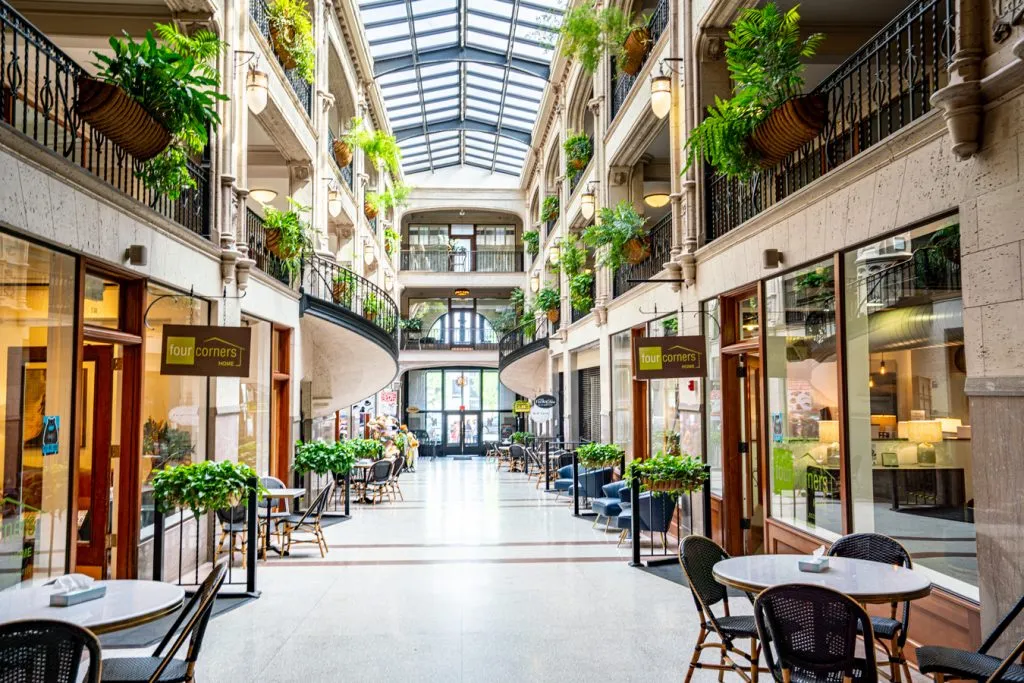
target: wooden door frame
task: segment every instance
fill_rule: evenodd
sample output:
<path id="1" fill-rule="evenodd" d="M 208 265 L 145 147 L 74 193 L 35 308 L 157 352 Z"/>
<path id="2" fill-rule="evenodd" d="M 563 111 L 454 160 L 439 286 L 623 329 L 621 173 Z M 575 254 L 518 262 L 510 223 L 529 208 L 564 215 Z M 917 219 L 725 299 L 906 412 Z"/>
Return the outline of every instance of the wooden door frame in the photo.
<path id="1" fill-rule="evenodd" d="M 109 487 L 111 463 L 112 459 L 110 449 L 112 439 L 110 398 L 113 394 L 113 345 L 84 345 L 79 372 L 83 371 L 85 363 L 94 362 L 96 369 L 94 379 L 93 404 L 86 409 L 91 409 L 91 419 L 94 437 L 90 445 L 92 456 L 90 499 L 90 512 L 97 510 L 96 502 L 100 499 L 103 508 L 100 514 L 92 514 L 90 518 L 89 541 L 90 551 L 82 561 L 83 566 L 99 567 L 102 579 L 111 578 L 106 575 L 107 564 L 106 551 L 106 531 L 109 520 L 110 510 L 106 508 L 107 496 L 99 494 Z M 103 457 L 104 467 L 98 468 L 97 443 L 106 448 L 106 453 Z M 105 475 L 102 487 L 97 486 L 97 469 Z M 79 421 L 83 427 L 90 421 L 89 417 L 79 414 Z M 87 391 L 86 382 L 81 382 L 83 392 Z M 78 526 L 76 522 L 76 551 L 78 541 L 77 534 Z M 81 435 L 77 441 L 80 449 L 82 441 Z M 80 402 L 76 404 L 76 410 L 85 403 Z M 80 476 L 80 470 L 76 468 L 76 478 Z"/>
<path id="2" fill-rule="evenodd" d="M 637 379 L 636 354 L 632 351 L 638 340 L 646 334 L 646 325 L 630 328 L 630 356 L 632 373 L 631 382 L 631 408 L 633 416 L 632 423 L 632 459 L 644 460 L 650 457 L 649 428 L 649 389 L 647 380 Z M 614 348 L 611 352 L 614 358 Z"/>
<path id="3" fill-rule="evenodd" d="M 271 335 L 272 355 L 271 374 L 272 378 L 271 403 L 271 426 L 272 460 L 268 465 L 269 474 L 287 483 L 291 464 L 291 418 L 290 414 L 291 404 L 290 394 L 291 388 L 291 351 L 292 329 L 284 326 L 273 326 Z"/>

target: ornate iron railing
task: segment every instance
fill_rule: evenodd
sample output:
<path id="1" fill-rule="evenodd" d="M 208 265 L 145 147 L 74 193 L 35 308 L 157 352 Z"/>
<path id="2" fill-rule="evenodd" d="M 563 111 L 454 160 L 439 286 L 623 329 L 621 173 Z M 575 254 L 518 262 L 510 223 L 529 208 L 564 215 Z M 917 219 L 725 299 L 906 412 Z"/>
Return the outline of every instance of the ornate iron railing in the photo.
<path id="1" fill-rule="evenodd" d="M 401 269 L 409 271 L 430 272 L 477 272 L 502 273 L 523 272 L 523 252 L 515 250 L 504 250 L 450 251 L 443 249 L 403 250 L 401 254 Z"/>
<path id="2" fill-rule="evenodd" d="M 558 323 L 551 323 L 547 318 L 543 317 L 538 319 L 531 319 L 524 322 L 503 336 L 498 343 L 499 359 L 499 368 L 510 357 L 535 342 L 545 341 L 550 335 L 558 329 Z"/>
<path id="3" fill-rule="evenodd" d="M 397 351 L 399 338 L 399 312 L 394 300 L 375 284 L 338 264 L 315 255 L 307 256 L 303 263 L 303 293 L 318 300 L 336 305 L 349 312 L 364 319 L 379 328 L 394 341 L 394 347 Z"/>
<path id="4" fill-rule="evenodd" d="M 308 116 L 312 117 L 312 85 L 300 76 L 297 68 L 287 69 L 278 55 L 278 60 L 284 70 L 285 76 L 303 107 Z M 259 30 L 273 50 L 274 43 L 271 35 L 268 11 L 267 0 L 250 0 L 250 14 Z"/>
<path id="5" fill-rule="evenodd" d="M 618 297 L 642 283 L 630 281 L 652 279 L 664 268 L 664 264 L 671 259 L 672 235 L 672 215 L 670 211 L 651 228 L 648 235 L 650 250 L 650 256 L 640 263 L 635 265 L 627 265 L 615 272 L 613 280 L 613 297 Z"/>
<path id="6" fill-rule="evenodd" d="M 245 241 L 248 247 L 250 258 L 254 259 L 258 268 L 287 285 L 291 284 L 291 274 L 284 261 L 273 253 L 268 246 L 267 231 L 264 219 L 252 210 L 247 208 L 245 224 Z"/>
<path id="7" fill-rule="evenodd" d="M 716 239 L 834 169 L 929 112 L 931 95 L 948 83 L 947 64 L 955 49 L 954 0 L 916 0 L 813 90 L 827 100 L 827 123 L 821 134 L 776 166 L 760 172 L 747 184 L 708 172 L 706 184 L 706 241 Z"/>
<path id="8" fill-rule="evenodd" d="M 353 186 L 353 161 L 343 168 L 339 166 L 333 154 L 333 146 L 337 138 L 333 131 L 328 130 L 328 142 L 329 144 L 328 155 L 337 174 L 344 184 L 352 191 Z"/>
<path id="9" fill-rule="evenodd" d="M 66 160 L 81 167 L 106 183 L 194 233 L 206 237 L 210 236 L 210 168 L 208 156 L 196 163 L 188 162 L 188 172 L 196 186 L 184 189 L 178 199 L 173 200 L 148 188 L 139 177 L 142 164 L 79 117 L 75 107 L 78 97 L 78 77 L 86 72 L 46 36 L 17 12 L 5 0 L 0 0 L 0 121 Z"/>
<path id="10" fill-rule="evenodd" d="M 962 288 L 960 255 L 958 249 L 949 253 L 941 252 L 941 258 L 931 258 L 938 251 L 933 247 L 926 247 L 916 250 L 910 258 L 869 274 L 864 278 L 865 304 L 873 310 L 899 306 L 909 299 L 917 300 L 932 297 L 938 292 L 960 293 Z"/>
<path id="11" fill-rule="evenodd" d="M 614 121 L 637 81 L 637 76 L 624 73 L 616 73 L 615 59 L 611 59 L 611 70 L 613 87 L 611 102 L 611 121 Z M 661 0 L 648 21 L 649 40 L 652 46 L 657 43 L 669 23 L 669 7 L 668 0 Z M 650 50 L 645 56 L 640 68 L 642 70 L 650 55 Z"/>

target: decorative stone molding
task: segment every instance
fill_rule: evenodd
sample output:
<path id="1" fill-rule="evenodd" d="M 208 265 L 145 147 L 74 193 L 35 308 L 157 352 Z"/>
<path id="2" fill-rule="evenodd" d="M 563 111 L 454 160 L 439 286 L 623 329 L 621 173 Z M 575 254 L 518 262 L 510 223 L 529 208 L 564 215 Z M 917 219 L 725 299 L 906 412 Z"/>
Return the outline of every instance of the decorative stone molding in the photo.
<path id="1" fill-rule="evenodd" d="M 607 324 L 608 314 L 607 306 L 603 304 L 596 304 L 593 310 L 597 324 L 600 326 Z"/>
<path id="2" fill-rule="evenodd" d="M 289 177 L 292 182 L 309 182 L 312 172 L 312 164 L 308 161 L 290 161 L 286 163 L 289 170 Z"/>
<path id="3" fill-rule="evenodd" d="M 600 110 L 604 100 L 604 95 L 599 95 L 592 98 L 586 103 L 586 107 L 596 116 Z"/>
<path id="4" fill-rule="evenodd" d="M 718 61 L 724 58 L 725 46 L 725 41 L 728 35 L 728 30 L 724 28 L 707 28 L 701 34 L 698 40 L 698 52 L 701 61 Z"/>
<path id="5" fill-rule="evenodd" d="M 334 95 L 322 89 L 318 89 L 317 94 L 320 99 L 323 112 L 326 113 L 335 106 L 336 100 Z"/>
<path id="6" fill-rule="evenodd" d="M 252 269 L 255 265 L 255 260 L 248 258 L 246 249 L 244 254 L 240 252 L 240 256 L 235 263 L 235 268 L 236 288 L 241 292 L 246 290 L 249 282 Z"/>
<path id="7" fill-rule="evenodd" d="M 235 278 L 235 269 L 236 263 L 241 255 L 239 252 L 233 249 L 224 249 L 221 253 L 221 273 L 222 279 L 225 284 L 231 283 Z"/>
<path id="8" fill-rule="evenodd" d="M 979 148 L 983 108 L 982 103 L 981 83 L 978 79 L 981 61 L 984 53 L 982 49 L 966 49 L 957 52 L 953 57 L 949 70 L 951 77 L 950 84 L 934 93 L 930 99 L 932 105 L 942 110 L 944 119 L 952 142 L 952 149 L 958 158 L 966 159 L 974 155 Z"/>
<path id="9" fill-rule="evenodd" d="M 671 281 L 670 288 L 672 292 L 679 292 L 683 283 L 682 274 L 682 266 L 678 263 L 674 261 L 670 261 L 662 265 L 667 271 L 668 276 L 666 279 Z"/>
<path id="10" fill-rule="evenodd" d="M 1024 7 L 1017 3 L 1006 0 L 993 0 L 992 4 L 993 28 L 992 38 L 997 44 L 1004 42 L 1010 37 L 1013 27 L 1021 25 L 1024 21 Z"/>
<path id="11" fill-rule="evenodd" d="M 626 167 L 614 166 L 610 168 L 608 176 L 609 184 L 616 187 L 621 186 L 627 183 L 630 175 L 630 169 Z"/>

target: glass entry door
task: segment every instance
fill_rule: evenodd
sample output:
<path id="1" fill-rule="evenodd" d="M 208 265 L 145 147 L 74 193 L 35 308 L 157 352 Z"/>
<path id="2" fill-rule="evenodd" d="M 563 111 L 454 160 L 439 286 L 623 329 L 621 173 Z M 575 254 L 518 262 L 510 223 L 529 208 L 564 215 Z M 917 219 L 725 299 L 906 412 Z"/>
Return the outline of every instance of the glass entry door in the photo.
<path id="1" fill-rule="evenodd" d="M 445 417 L 445 454 L 454 455 L 462 454 L 471 455 L 476 455 L 481 453 L 480 428 L 480 414 L 476 412 L 461 412 L 457 413 L 447 413 Z"/>
<path id="2" fill-rule="evenodd" d="M 740 405 L 741 455 L 743 494 L 743 534 L 745 555 L 764 553 L 764 512 L 762 501 L 760 462 L 761 453 L 759 416 L 761 410 L 759 389 L 761 377 L 760 359 L 756 354 L 740 354 L 740 367 L 746 371 L 740 373 Z"/>

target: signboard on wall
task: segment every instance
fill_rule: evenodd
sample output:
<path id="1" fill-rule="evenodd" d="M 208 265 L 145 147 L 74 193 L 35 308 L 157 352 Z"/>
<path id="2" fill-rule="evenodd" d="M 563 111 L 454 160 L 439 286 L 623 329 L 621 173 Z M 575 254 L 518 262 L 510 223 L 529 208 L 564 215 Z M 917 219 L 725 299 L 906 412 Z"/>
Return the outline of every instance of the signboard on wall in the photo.
<path id="1" fill-rule="evenodd" d="M 251 327 L 229 327 L 194 325 L 163 325 L 163 332 L 160 374 L 181 376 L 236 377 L 248 377 L 250 368 Z"/>
<path id="2" fill-rule="evenodd" d="M 533 402 L 533 405 L 540 408 L 554 408 L 557 404 L 557 400 L 552 394 L 541 394 L 536 397 Z"/>
<path id="3" fill-rule="evenodd" d="M 641 380 L 671 378 L 701 378 L 706 376 L 706 345 L 704 336 L 672 336 L 670 337 L 638 337 L 633 340 L 634 370 L 635 378 Z"/>
<path id="4" fill-rule="evenodd" d="M 516 400 L 513 405 L 513 413 L 529 413 L 531 410 L 531 404 L 529 400 Z"/>

